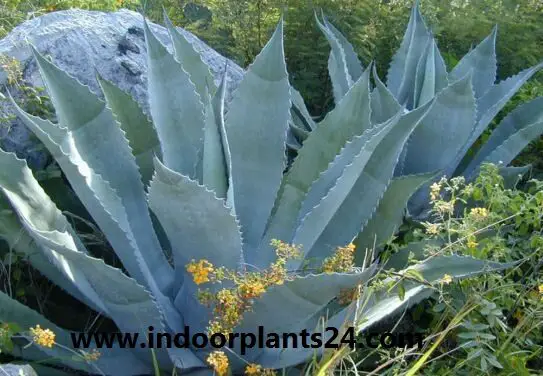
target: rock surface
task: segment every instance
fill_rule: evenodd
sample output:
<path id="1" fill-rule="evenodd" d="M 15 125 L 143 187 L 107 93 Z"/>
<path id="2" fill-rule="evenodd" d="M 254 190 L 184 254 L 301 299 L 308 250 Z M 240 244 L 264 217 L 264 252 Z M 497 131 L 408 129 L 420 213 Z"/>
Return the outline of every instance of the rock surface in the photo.
<path id="1" fill-rule="evenodd" d="M 37 374 L 33 368 L 29 365 L 4 364 L 0 364 L 0 375 L 6 376 L 37 376 Z"/>
<path id="2" fill-rule="evenodd" d="M 101 94 L 95 76 L 96 72 L 133 96 L 148 113 L 148 106 L 146 92 L 146 50 L 143 32 L 143 19 L 140 14 L 125 9 L 109 13 L 74 9 L 50 13 L 25 22 L 17 27 L 0 42 L 0 54 L 5 54 L 20 61 L 24 81 L 34 87 L 43 87 L 43 83 L 29 46 L 31 42 L 40 53 L 51 57 L 54 63 L 84 84 L 89 86 L 93 92 Z M 37 143 L 23 124 L 15 119 L 9 125 L 0 127 L 0 146 L 9 151 L 14 151 L 21 157 L 26 158 L 33 168 L 42 168 L 47 164 L 48 156 L 43 150 L 36 150 Z M 228 60 L 228 86 L 230 94 L 242 78 L 243 69 L 228 59 L 220 55 L 188 31 L 179 29 L 201 54 L 203 60 L 209 65 L 217 83 L 222 77 L 225 66 Z M 151 28 L 162 43 L 171 49 L 171 43 L 166 28 L 150 23 Z M 0 101 L 0 117 L 8 116 L 12 114 L 9 104 Z M 6 79 L 0 74 L 0 85 L 4 86 Z"/>

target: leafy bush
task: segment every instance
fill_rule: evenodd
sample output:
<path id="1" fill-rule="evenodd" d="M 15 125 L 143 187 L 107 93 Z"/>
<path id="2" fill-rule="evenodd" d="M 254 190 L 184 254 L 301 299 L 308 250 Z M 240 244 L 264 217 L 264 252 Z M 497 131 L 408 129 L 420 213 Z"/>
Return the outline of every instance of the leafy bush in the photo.
<path id="1" fill-rule="evenodd" d="M 423 252 L 428 255 L 443 251 L 483 258 L 499 262 L 517 262 L 518 266 L 508 271 L 505 276 L 489 275 L 450 285 L 429 308 L 425 328 L 434 331 L 442 330 L 461 310 L 470 301 L 477 302 L 476 308 L 468 314 L 440 346 L 435 355 L 446 354 L 427 364 L 426 375 L 443 375 L 453 368 L 456 374 L 507 374 L 530 375 L 541 367 L 541 355 L 543 351 L 543 270 L 543 181 L 529 180 L 523 189 L 507 189 L 497 166 L 488 164 L 483 167 L 481 173 L 474 182 L 466 184 L 463 179 L 441 180 L 433 189 L 433 223 L 428 223 L 423 231 L 416 230 L 414 236 L 423 244 L 429 244 Z M 421 252 L 412 245 L 400 252 Z"/>

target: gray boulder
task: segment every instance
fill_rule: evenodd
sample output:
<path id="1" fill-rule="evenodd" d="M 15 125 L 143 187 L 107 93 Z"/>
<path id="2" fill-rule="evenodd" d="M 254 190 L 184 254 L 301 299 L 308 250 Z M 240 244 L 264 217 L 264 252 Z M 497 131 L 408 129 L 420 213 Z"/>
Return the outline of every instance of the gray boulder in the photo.
<path id="1" fill-rule="evenodd" d="M 37 376 L 37 374 L 33 368 L 29 365 L 6 364 L 0 364 L 0 375 L 6 376 Z"/>
<path id="2" fill-rule="evenodd" d="M 30 41 L 40 53 L 51 57 L 54 63 L 87 86 L 94 92 L 101 95 L 96 78 L 96 72 L 133 96 L 147 113 L 148 107 L 146 92 L 146 51 L 143 32 L 143 18 L 139 13 L 123 9 L 116 12 L 108 13 L 75 9 L 50 13 L 25 22 L 18 26 L 0 42 L 0 54 L 4 54 L 16 59 L 20 62 L 25 83 L 35 87 L 44 87 L 29 46 Z M 3 124 L 0 128 L 0 146 L 7 150 L 16 152 L 21 158 L 26 158 L 33 168 L 43 168 L 48 162 L 48 156 L 38 144 L 23 124 L 15 119 L 8 124 Z M 233 62 L 219 54 L 188 31 L 179 29 L 201 54 L 203 59 L 210 67 L 218 83 L 221 79 L 227 62 L 229 96 L 242 78 L 243 69 Z M 164 45 L 171 49 L 171 44 L 166 28 L 150 23 L 151 28 Z M 0 119 L 13 114 L 8 102 L 0 102 Z M 0 86 L 6 83 L 5 75 L 0 75 Z"/>

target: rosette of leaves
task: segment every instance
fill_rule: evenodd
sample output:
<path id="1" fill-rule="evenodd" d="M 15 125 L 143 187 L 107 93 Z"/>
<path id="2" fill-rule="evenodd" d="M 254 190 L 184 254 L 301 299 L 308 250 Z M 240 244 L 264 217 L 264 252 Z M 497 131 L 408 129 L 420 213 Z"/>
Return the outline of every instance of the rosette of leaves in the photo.
<path id="1" fill-rule="evenodd" d="M 287 132 L 291 119 L 291 104 L 300 99 L 289 85 L 284 56 L 282 22 L 242 79 L 225 113 L 225 79 L 216 87 L 209 70 L 191 44 L 166 20 L 174 46 L 171 53 L 156 39 L 148 24 L 144 23 L 148 57 L 148 93 L 151 119 L 144 115 L 132 98 L 98 75 L 105 102 L 34 49 L 35 58 L 57 114 L 58 124 L 26 113 L 11 99 L 17 114 L 53 155 L 71 186 L 123 265 L 123 271 L 94 256 L 35 178 L 24 160 L 0 150 L 0 187 L 3 203 L 0 232 L 9 245 L 27 256 L 31 265 L 69 294 L 113 321 L 120 331 L 145 338 L 150 325 L 157 332 L 180 333 L 188 325 L 192 333 L 204 332 L 213 312 L 197 301 L 198 288 L 185 267 L 194 259 L 243 273 L 265 268 L 276 258 L 270 240 L 277 239 L 301 246 L 302 259 L 287 263 L 291 277 L 281 285 L 273 286 L 256 299 L 235 330 L 252 333 L 261 324 L 267 332 L 315 331 L 321 316 L 328 316 L 328 325 L 339 325 L 353 318 L 353 306 L 337 307 L 336 298 L 342 290 L 366 284 L 378 270 L 373 257 L 360 250 L 356 256 L 358 267 L 348 272 L 319 273 L 310 268 L 328 257 L 336 247 L 350 243 L 359 232 L 369 239 L 389 238 L 401 221 L 408 197 L 435 173 L 393 177 L 404 146 L 412 133 L 434 107 L 433 99 L 412 110 L 399 106 L 392 110 L 393 103 L 381 84 L 371 92 L 369 68 L 365 70 L 328 115 L 308 135 L 290 169 L 284 175 Z M 144 375 L 156 373 L 155 367 L 170 374 L 175 367 L 185 374 L 192 372 L 212 373 L 204 362 L 211 349 L 181 348 L 125 349 L 115 346 L 90 363 L 74 360 L 69 333 L 6 294 L 0 292 L 0 321 L 17 323 L 22 329 L 39 325 L 56 333 L 55 347 L 27 346 L 29 339 L 17 338 L 11 351 L 15 356 L 82 371 L 115 375 Z M 360 330 L 429 295 L 429 283 L 412 283 L 395 292 L 378 291 L 358 315 L 366 318 Z M 505 266 L 460 256 L 435 256 L 416 265 L 417 275 L 431 283 L 446 273 L 457 279 Z M 314 349 L 250 349 L 243 357 L 234 347 L 229 353 L 233 374 L 241 373 L 247 361 L 275 369 L 294 367 L 312 356 Z M 172 255 L 169 262 L 165 249 Z"/>
<path id="2" fill-rule="evenodd" d="M 404 145 L 394 176 L 417 174 L 439 171 L 441 176 L 452 177 L 462 175 L 469 179 L 474 178 L 483 162 L 501 164 L 503 176 L 516 181 L 518 175 L 528 172 L 528 167 L 506 167 L 531 141 L 543 134 L 543 98 L 539 97 L 518 106 L 499 123 L 484 142 L 479 138 L 493 122 L 494 118 L 520 88 L 528 80 L 543 67 L 542 62 L 500 82 L 496 82 L 497 59 L 495 44 L 498 31 L 497 25 L 488 36 L 460 60 L 449 73 L 434 37 L 426 25 L 416 2 L 412 10 L 409 22 L 401 44 L 394 56 L 388 70 L 386 84 L 374 73 L 375 86 L 371 100 L 375 104 L 371 120 L 378 122 L 390 117 L 402 107 L 412 111 L 433 100 L 432 107 Z M 362 75 L 363 67 L 353 47 L 347 40 L 323 15 L 321 20 L 317 19 L 318 25 L 331 46 L 328 67 L 333 89 L 336 106 Z M 410 200 L 410 209 L 414 215 L 419 215 L 426 206 L 428 189 L 422 189 Z"/>

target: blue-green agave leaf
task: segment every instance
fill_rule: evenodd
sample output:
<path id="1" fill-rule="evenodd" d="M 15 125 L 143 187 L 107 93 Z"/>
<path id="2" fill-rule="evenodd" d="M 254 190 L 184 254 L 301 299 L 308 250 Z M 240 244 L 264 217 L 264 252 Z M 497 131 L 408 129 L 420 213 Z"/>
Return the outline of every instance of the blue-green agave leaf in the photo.
<path id="1" fill-rule="evenodd" d="M 399 48 L 393 57 L 387 76 L 387 87 L 397 99 L 399 103 L 411 110 L 414 106 L 414 92 L 417 66 L 420 59 L 424 52 L 431 35 L 425 24 L 418 7 L 418 2 L 416 2 L 411 12 L 410 18 L 405 35 Z"/>
<path id="2" fill-rule="evenodd" d="M 330 44 L 331 50 L 328 62 L 328 67 L 329 73 L 332 83 L 335 102 L 337 105 L 350 88 L 359 78 L 363 72 L 363 68 L 353 47 L 341 33 L 323 16 L 323 23 L 320 22 L 315 12 L 316 23 Z"/>
<path id="3" fill-rule="evenodd" d="M 308 328 L 311 333 L 313 328 L 309 328 L 314 320 L 314 315 L 320 312 L 343 291 L 352 289 L 359 285 L 364 285 L 375 273 L 377 267 L 373 266 L 362 271 L 350 273 L 311 274 L 303 277 L 296 277 L 292 280 L 286 282 L 282 285 L 273 286 L 260 297 L 255 300 L 251 311 L 245 313 L 242 321 L 235 331 L 243 333 L 250 332 L 256 333 L 259 326 L 264 328 L 265 333 L 275 333 L 298 332 Z M 281 357 L 280 362 L 269 366 L 276 368 L 292 366 L 300 362 L 297 357 Z M 257 361 L 266 352 L 262 349 L 257 349 L 248 354 L 248 358 Z"/>
<path id="4" fill-rule="evenodd" d="M 516 132 L 529 125 L 543 121 L 543 96 L 532 100 L 519 106 L 505 117 L 496 128 L 492 132 L 490 136 L 467 167 L 464 174 L 471 174 L 476 167 L 481 164 L 483 160 L 489 156 L 489 154 Z"/>
<path id="5" fill-rule="evenodd" d="M 236 219 L 222 200 L 217 198 L 213 193 L 189 178 L 169 169 L 156 159 L 156 164 L 155 168 L 156 172 L 149 188 L 149 206 L 158 218 L 172 245 L 176 273 L 185 273 L 185 267 L 192 260 L 205 259 L 217 266 L 223 266 L 231 270 L 238 270 L 243 259 L 242 254 L 242 243 L 241 236 Z"/>
<path id="6" fill-rule="evenodd" d="M 477 102 L 477 123 L 471 136 L 463 151 L 459 156 L 454 166 L 456 168 L 467 151 L 479 137 L 488 126 L 497 114 L 519 89 L 522 85 L 543 67 L 543 62 L 535 66 L 522 71 L 518 74 L 500 82 L 492 86 Z"/>
<path id="7" fill-rule="evenodd" d="M 289 85 L 283 46 L 283 20 L 281 19 L 272 37 L 249 68 L 234 94 L 226 118 L 226 131 L 231 149 L 233 194 L 236 214 L 240 221 L 244 238 L 244 247 L 247 257 L 252 257 L 260 243 L 280 186 L 285 164 L 285 145 L 291 106 Z"/>
<path id="8" fill-rule="evenodd" d="M 407 147 L 407 151 L 401 175 L 425 173 L 440 170 L 445 170 L 455 159 L 469 139 L 473 131 L 476 113 L 476 104 L 471 82 L 471 76 L 468 74 L 460 80 L 450 85 L 436 96 L 433 107 L 412 134 Z"/>
<path id="9" fill-rule="evenodd" d="M 449 80 L 452 82 L 460 79 L 469 73 L 473 71 L 473 85 L 476 98 L 482 97 L 490 88 L 494 83 L 496 78 L 497 62 L 495 46 L 497 31 L 497 26 L 493 28 L 490 35 L 486 37 L 483 41 L 461 59 L 459 63 L 454 67 L 449 76 Z"/>
<path id="10" fill-rule="evenodd" d="M 392 177 L 397 162 L 402 149 L 407 139 L 413 130 L 429 110 L 433 102 L 429 102 L 423 106 L 400 117 L 400 113 L 386 125 L 382 127 L 381 131 L 361 146 L 361 151 L 356 155 L 351 164 L 347 166 L 335 185 L 316 207 L 305 217 L 296 231 L 293 242 L 302 246 L 306 259 L 312 259 L 321 260 L 332 253 L 334 248 L 349 243 L 361 231 L 373 214 Z M 353 206 L 360 209 L 352 210 Z"/>
<path id="11" fill-rule="evenodd" d="M 27 331 L 38 324 L 43 329 L 49 329 L 54 332 L 56 345 L 51 348 L 42 347 L 37 345 L 25 346 L 32 341 L 31 336 L 23 334 L 26 339 L 22 345 L 20 339 L 15 340 L 15 346 L 12 355 L 27 359 L 70 368 L 94 374 L 98 371 L 104 374 L 110 374 L 131 376 L 137 374 L 149 374 L 153 371 L 149 368 L 150 362 L 142 362 L 140 358 L 128 349 L 112 348 L 102 354 L 95 362 L 89 363 L 83 360 L 82 356 L 77 356 L 75 350 L 71 350 L 72 344 L 69 332 L 57 326 L 38 313 L 0 291 L 0 321 L 5 322 L 16 323 Z M 119 364 L 124 365 L 119 368 Z"/>
<path id="12" fill-rule="evenodd" d="M 532 170 L 532 166 L 530 163 L 529 165 L 517 167 L 516 166 L 504 167 L 500 167 L 499 170 L 500 175 L 504 178 L 504 187 L 507 189 L 514 189 L 516 186 L 523 178 L 528 172 Z"/>
<path id="13" fill-rule="evenodd" d="M 400 271 L 407 268 L 409 265 L 410 260 L 415 261 L 422 261 L 428 257 L 425 251 L 432 249 L 436 251 L 444 245 L 445 241 L 438 238 L 427 239 L 416 242 L 412 242 L 403 247 L 389 257 L 384 264 L 383 268 L 386 270 L 393 269 L 396 271 Z"/>
<path id="14" fill-rule="evenodd" d="M 291 86 L 290 90 L 291 94 L 292 105 L 292 109 L 294 113 L 293 116 L 294 123 L 300 128 L 310 131 L 314 129 L 316 125 L 307 108 L 304 100 L 300 93 L 295 89 Z"/>
<path id="15" fill-rule="evenodd" d="M 75 146 L 70 132 L 48 121 L 30 115 L 21 110 L 10 96 L 16 113 L 21 119 L 43 143 L 58 163 L 79 198 L 107 238 L 131 276 L 141 284 L 149 287 L 155 297 L 160 303 L 169 326 L 175 328 L 181 326 L 179 316 L 171 302 L 162 291 L 169 289 L 173 279 L 173 273 L 168 263 L 165 268 L 161 269 L 159 264 L 152 261 L 153 253 L 147 248 L 144 255 L 137 245 L 128 221 L 126 212 L 121 200 L 111 186 L 84 161 Z M 163 283 L 162 290 L 155 279 Z"/>
<path id="16" fill-rule="evenodd" d="M 197 171 L 200 161 L 203 144 L 204 128 L 204 106 L 194 84 L 191 80 L 189 74 L 182 66 L 168 51 L 154 35 L 145 20 L 144 26 L 147 49 L 148 71 L 148 95 L 151 115 L 156 128 L 162 149 L 163 163 L 170 168 L 192 178 L 201 176 L 201 172 Z"/>
<path id="17" fill-rule="evenodd" d="M 360 315 L 363 321 L 357 326 L 358 331 L 361 332 L 369 328 L 374 324 L 399 311 L 404 310 L 433 294 L 433 289 L 423 284 L 409 280 L 404 281 L 405 295 L 401 300 L 396 287 L 389 292 L 383 291 L 368 291 L 369 297 L 368 303 Z M 434 256 L 404 270 L 406 271 L 412 269 L 420 272 L 427 282 L 434 283 L 439 282 L 445 275 L 449 275 L 454 280 L 475 276 L 484 273 L 503 270 L 511 267 L 516 264 L 510 263 L 504 264 L 487 261 L 464 256 L 452 255 L 450 256 Z"/>
<path id="18" fill-rule="evenodd" d="M 332 84 L 334 99 L 336 104 L 339 103 L 343 96 L 347 93 L 354 82 L 348 70 L 347 63 L 346 65 L 345 51 L 337 38 L 318 18 L 318 17 L 315 11 L 315 18 L 318 26 L 328 41 L 331 47 L 328 63 L 328 71 Z"/>
<path id="19" fill-rule="evenodd" d="M 50 249 L 46 249 L 39 246 L 23 227 L 20 223 L 15 212 L 12 210 L 8 200 L 0 194 L 0 237 L 8 244 L 9 248 L 25 256 L 31 265 L 47 278 L 75 298 L 91 307 L 97 311 L 101 310 L 91 300 L 85 297 L 73 282 L 72 275 L 61 266 L 58 265 L 59 261 Z"/>
<path id="20" fill-rule="evenodd" d="M 213 96 L 217 88 L 214 83 L 214 78 L 208 65 L 204 63 L 199 52 L 195 49 L 194 45 L 189 42 L 184 35 L 177 30 L 169 18 L 165 10 L 164 9 L 163 15 L 165 24 L 173 43 L 174 55 L 176 60 L 181 64 L 183 68 L 189 75 L 191 80 L 194 84 L 196 90 L 204 103 L 204 105 L 207 98 L 206 92 Z"/>
<path id="21" fill-rule="evenodd" d="M 302 204 L 298 217 L 299 224 L 307 214 L 313 210 L 334 186 L 343 173 L 346 167 L 351 164 L 356 156 L 368 142 L 371 139 L 382 131 L 384 127 L 390 126 L 390 122 L 397 122 L 401 113 L 397 112 L 395 117 L 385 124 L 380 124 L 365 131 L 360 137 L 356 136 L 350 141 L 348 141 L 340 152 L 326 170 L 322 172 L 318 179 L 312 184 Z"/>
<path id="22" fill-rule="evenodd" d="M 207 93 L 205 116 L 204 142 L 203 157 L 203 184 L 211 190 L 220 198 L 226 199 L 229 185 L 229 166 L 231 161 L 224 123 L 225 78 L 224 77 L 221 86 L 213 98 Z"/>
<path id="23" fill-rule="evenodd" d="M 328 20 L 323 14 L 322 16 L 323 22 L 327 29 L 331 31 L 343 48 L 347 69 L 354 83 L 357 81 L 363 73 L 364 69 L 362 65 L 354 48 L 344 35 L 331 23 Z"/>
<path id="24" fill-rule="evenodd" d="M 488 162 L 496 164 L 501 164 L 506 166 L 532 141 L 543 133 L 543 121 L 542 121 L 528 125 L 517 131 L 510 136 L 500 145 L 495 148 L 488 156 L 484 158 L 483 162 Z"/>
<path id="25" fill-rule="evenodd" d="M 123 91 L 112 83 L 102 78 L 98 74 L 98 81 L 104 94 L 108 107 L 111 109 L 125 134 L 139 169 L 143 184 L 147 186 L 153 174 L 153 155 L 161 155 L 160 144 L 153 124 L 142 110 L 138 103 L 133 99 L 131 95 Z"/>
<path id="26" fill-rule="evenodd" d="M 75 164 L 85 164 L 110 185 L 122 202 L 122 211 L 126 213 L 126 219 L 133 238 L 138 247 L 143 250 L 142 255 L 149 269 L 155 272 L 150 277 L 158 283 L 159 288 L 165 290 L 171 281 L 172 273 L 153 228 L 146 201 L 144 188 L 138 168 L 128 142 L 110 109 L 95 95 L 87 88 L 45 59 L 34 49 L 37 63 L 56 110 L 60 126 L 53 130 L 50 123 L 42 121 L 39 125 L 47 127 L 45 133 L 55 132 L 54 142 L 60 145 L 82 161 Z M 76 102 L 86 104 L 82 109 L 74 105 L 74 96 Z M 163 274 L 156 273 L 159 269 Z"/>
<path id="27" fill-rule="evenodd" d="M 371 94 L 371 124 L 378 124 L 383 123 L 389 119 L 397 113 L 401 107 L 394 96 L 383 83 L 380 79 L 377 72 L 375 64 L 373 67 L 373 75 L 375 86 Z"/>
<path id="28" fill-rule="evenodd" d="M 414 106 L 416 107 L 421 105 L 432 99 L 435 95 L 437 93 L 448 86 L 447 73 L 445 63 L 439 51 L 434 38 L 429 38 L 425 51 L 425 52 L 421 57 L 417 66 L 414 93 Z"/>
<path id="29" fill-rule="evenodd" d="M 356 260 L 358 265 L 364 261 L 365 250 L 375 248 L 391 238 L 402 223 L 406 209 L 408 200 L 417 189 L 422 185 L 437 175 L 434 173 L 427 173 L 425 174 L 409 175 L 398 177 L 392 180 L 379 204 L 378 208 L 364 228 L 357 237 L 354 242 L 356 246 Z"/>
<path id="30" fill-rule="evenodd" d="M 292 237 L 297 224 L 298 215 L 304 199 L 312 184 L 329 165 L 349 140 L 370 128 L 369 68 L 364 73 L 332 111 L 327 114 L 314 131 L 312 131 L 304 143 L 290 169 L 283 179 L 277 200 L 260 251 L 259 257 L 261 265 L 266 265 L 273 260 L 273 251 L 270 251 L 269 244 L 270 240 L 275 238 L 286 241 Z"/>

